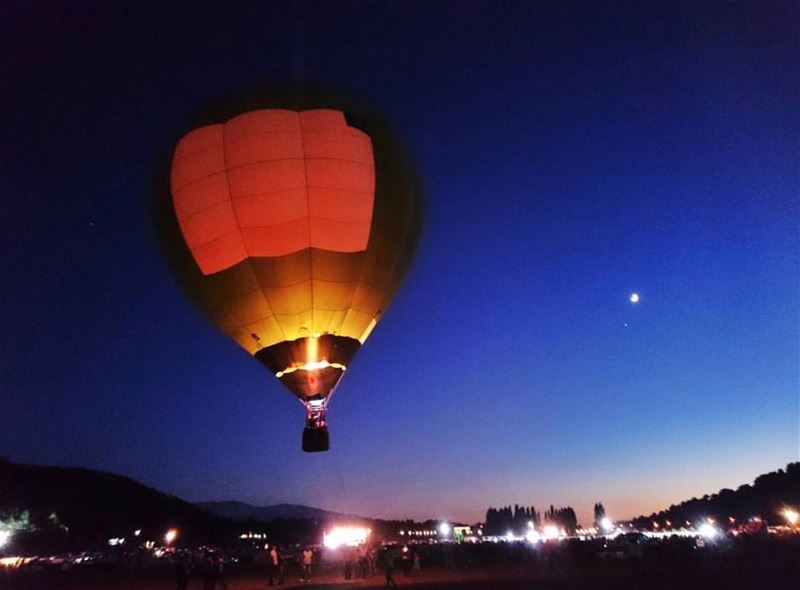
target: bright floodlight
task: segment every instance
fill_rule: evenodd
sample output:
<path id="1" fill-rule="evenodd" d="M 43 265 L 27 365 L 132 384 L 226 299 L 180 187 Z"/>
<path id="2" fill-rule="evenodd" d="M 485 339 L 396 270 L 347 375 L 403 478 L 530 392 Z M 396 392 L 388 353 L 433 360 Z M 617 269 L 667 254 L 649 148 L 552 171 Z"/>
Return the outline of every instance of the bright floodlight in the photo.
<path id="1" fill-rule="evenodd" d="M 357 546 L 365 543 L 370 533 L 370 529 L 359 527 L 335 527 L 329 532 L 324 532 L 323 541 L 324 546 L 330 549 L 335 549 L 341 546 Z"/>
<path id="2" fill-rule="evenodd" d="M 795 510 L 790 508 L 786 508 L 783 512 L 784 517 L 789 524 L 793 526 L 799 522 L 800 518 L 800 513 Z"/>
<path id="3" fill-rule="evenodd" d="M 166 533 L 164 537 L 166 544 L 168 545 L 170 544 L 177 538 L 178 532 L 176 529 L 169 529 Z"/>
<path id="4" fill-rule="evenodd" d="M 559 534 L 559 530 L 556 526 L 552 524 L 544 525 L 543 531 L 544 537 L 548 539 L 553 539 L 558 538 Z"/>
<path id="5" fill-rule="evenodd" d="M 529 543 L 535 543 L 540 542 L 541 538 L 539 534 L 535 529 L 531 528 L 527 533 L 525 537 L 526 539 Z"/>
<path id="6" fill-rule="evenodd" d="M 634 292 L 633 294 L 632 292 L 629 298 L 629 299 L 631 303 L 638 303 L 640 298 L 638 293 Z"/>
<path id="7" fill-rule="evenodd" d="M 1 548 L 7 544 L 10 539 L 11 535 L 11 532 L 7 530 L 0 530 L 0 548 Z"/>
<path id="8" fill-rule="evenodd" d="M 439 526 L 438 528 L 439 532 L 441 535 L 446 537 L 450 535 L 451 531 L 451 529 L 450 525 L 446 522 L 442 522 Z"/>
<path id="9" fill-rule="evenodd" d="M 600 522 L 601 527 L 605 530 L 610 531 L 614 529 L 614 525 L 608 517 L 603 517 Z"/>
<path id="10" fill-rule="evenodd" d="M 704 537 L 710 539 L 715 538 L 718 534 L 717 529 L 711 524 L 707 522 L 703 524 L 698 528 L 698 532 Z"/>

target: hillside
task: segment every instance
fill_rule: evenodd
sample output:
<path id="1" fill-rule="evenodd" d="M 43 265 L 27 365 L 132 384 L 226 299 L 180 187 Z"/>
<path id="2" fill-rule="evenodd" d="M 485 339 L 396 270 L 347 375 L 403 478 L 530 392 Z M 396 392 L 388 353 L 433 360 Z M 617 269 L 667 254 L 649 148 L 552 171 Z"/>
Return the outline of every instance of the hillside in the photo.
<path id="1" fill-rule="evenodd" d="M 299 520 L 301 519 L 330 521 L 335 520 L 365 520 L 361 517 L 334 512 L 303 505 L 291 504 L 282 504 L 266 506 L 254 506 L 246 503 L 233 501 L 223 501 L 219 502 L 200 502 L 196 505 L 207 511 L 219 516 L 240 520 L 252 519 L 263 522 L 268 522 L 278 518 Z"/>
<path id="2" fill-rule="evenodd" d="M 29 533 L 48 531 L 48 538 L 60 537 L 62 544 L 71 547 L 101 546 L 110 537 L 130 536 L 134 530 L 141 530 L 142 538 L 159 539 L 169 527 L 177 527 L 181 532 L 181 541 L 186 543 L 223 542 L 235 537 L 241 527 L 239 523 L 210 513 L 193 504 L 148 487 L 127 477 L 88 469 L 37 466 L 0 462 L 0 518 L 7 519 L 13 517 L 30 523 L 25 527 Z"/>
<path id="3" fill-rule="evenodd" d="M 110 537 L 132 537 L 134 531 L 141 530 L 141 540 L 159 540 L 170 527 L 180 530 L 178 545 L 228 545 L 236 542 L 242 532 L 255 530 L 268 531 L 271 538 L 285 542 L 316 542 L 325 523 L 338 520 L 365 521 L 361 518 L 301 505 L 287 504 L 260 507 L 238 502 L 209 502 L 194 504 L 156 490 L 127 477 L 89 469 L 25 465 L 0 460 L 0 520 L 15 525 L 17 542 L 33 553 L 39 550 L 72 550 L 104 547 Z"/>
<path id="4" fill-rule="evenodd" d="M 758 476 L 753 483 L 739 486 L 736 490 L 722 489 L 717 493 L 685 501 L 654 514 L 633 519 L 633 523 L 640 528 L 650 528 L 653 521 L 681 523 L 688 521 L 694 522 L 709 517 L 713 518 L 719 522 L 728 522 L 731 517 L 737 522 L 744 522 L 755 516 L 763 518 L 770 524 L 784 524 L 781 512 L 785 506 L 800 506 L 800 462 L 787 464 L 786 468 Z"/>

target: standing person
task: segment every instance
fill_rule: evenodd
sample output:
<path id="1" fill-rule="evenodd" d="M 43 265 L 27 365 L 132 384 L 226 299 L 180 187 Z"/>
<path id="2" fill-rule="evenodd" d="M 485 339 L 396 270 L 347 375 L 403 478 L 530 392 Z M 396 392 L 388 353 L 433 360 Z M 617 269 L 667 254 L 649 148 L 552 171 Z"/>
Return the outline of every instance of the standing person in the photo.
<path id="1" fill-rule="evenodd" d="M 408 545 L 404 545 L 402 549 L 402 566 L 403 572 L 406 577 L 410 577 L 411 573 L 412 564 L 410 550 Z"/>
<path id="2" fill-rule="evenodd" d="M 208 554 L 203 561 L 202 567 L 203 581 L 203 590 L 215 590 L 217 581 L 217 570 L 212 555 Z"/>
<path id="3" fill-rule="evenodd" d="M 227 590 L 227 583 L 224 577 L 224 556 L 220 555 L 217 560 L 216 564 L 217 576 L 217 580 L 223 589 Z"/>
<path id="4" fill-rule="evenodd" d="M 373 547 L 369 549 L 367 557 L 368 558 L 369 576 L 375 575 L 377 571 L 377 548 Z"/>
<path id="5" fill-rule="evenodd" d="M 394 563 L 394 556 L 391 546 L 387 546 L 381 553 L 382 566 L 385 574 L 386 586 L 396 586 L 396 582 L 393 577 Z"/>
<path id="6" fill-rule="evenodd" d="M 177 562 L 175 564 L 176 590 L 187 590 L 189 577 L 188 574 L 188 564 L 184 555 L 181 555 Z"/>
<path id="7" fill-rule="evenodd" d="M 421 559 L 418 549 L 417 551 L 416 547 L 413 553 L 413 571 L 418 573 L 421 572 Z"/>
<path id="8" fill-rule="evenodd" d="M 278 585 L 284 585 L 284 568 L 282 556 L 281 556 L 277 547 L 278 546 L 272 545 L 268 552 L 269 570 L 269 586 L 273 586 L 276 577 L 278 581 Z"/>
<path id="9" fill-rule="evenodd" d="M 354 563 L 353 555 L 354 549 L 346 546 L 344 553 L 344 576 L 345 580 L 349 580 L 352 578 L 353 568 L 353 561 Z"/>
<path id="10" fill-rule="evenodd" d="M 358 548 L 358 564 L 360 572 L 360 576 L 362 579 L 366 579 L 369 566 L 368 548 L 364 545 L 360 545 Z"/>
<path id="11" fill-rule="evenodd" d="M 303 580 L 306 583 L 310 582 L 311 578 L 311 572 L 313 561 L 313 550 L 309 547 L 305 547 L 302 553 Z"/>
<path id="12" fill-rule="evenodd" d="M 544 543 L 544 550 L 547 562 L 547 568 L 550 573 L 555 572 L 555 565 L 554 556 L 555 546 L 553 541 L 549 540 Z"/>

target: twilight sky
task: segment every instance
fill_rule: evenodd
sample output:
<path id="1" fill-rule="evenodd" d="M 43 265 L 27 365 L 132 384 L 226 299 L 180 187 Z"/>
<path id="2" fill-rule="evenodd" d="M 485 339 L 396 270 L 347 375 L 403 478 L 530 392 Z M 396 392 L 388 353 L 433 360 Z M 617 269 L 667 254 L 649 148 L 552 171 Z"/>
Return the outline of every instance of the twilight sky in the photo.
<path id="1" fill-rule="evenodd" d="M 799 355 L 800 83 L 797 3 L 321 2 L 306 3 L 50 2 L 10 1 L 0 24 L 2 236 L 0 453 L 16 461 L 90 467 L 118 472 L 191 500 L 236 499 L 259 504 L 294 502 L 370 516 L 478 520 L 488 506 L 572 504 L 585 524 L 595 501 L 603 501 L 612 519 L 647 513 L 692 496 L 740 485 L 800 457 Z M 368 101 L 388 116 L 416 164 L 425 189 L 426 223 L 414 267 L 392 306 L 348 371 L 329 410 L 332 449 L 326 455 L 301 453 L 302 407 L 266 370 L 200 317 L 168 273 L 150 214 L 155 167 L 200 110 L 260 85 L 294 77 L 331 86 Z"/>

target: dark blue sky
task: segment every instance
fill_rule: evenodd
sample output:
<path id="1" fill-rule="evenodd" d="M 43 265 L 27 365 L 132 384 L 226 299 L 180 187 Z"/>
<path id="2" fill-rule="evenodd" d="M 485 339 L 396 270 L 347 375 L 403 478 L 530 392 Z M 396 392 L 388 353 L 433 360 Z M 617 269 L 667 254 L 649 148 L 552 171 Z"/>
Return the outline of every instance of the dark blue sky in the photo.
<path id="1" fill-rule="evenodd" d="M 2 199 L 2 396 L 0 452 L 14 460 L 110 469 L 189 499 L 239 499 L 255 503 L 296 502 L 367 515 L 479 519 L 488 505 L 570 503 L 587 522 L 593 501 L 602 500 L 612 517 L 627 517 L 749 480 L 800 456 L 798 385 L 800 55 L 797 3 L 658 3 L 605 4 L 342 2 L 236 4 L 107 2 L 90 3 L 9 2 L 2 23 L 3 124 L 0 128 Z M 363 98 L 385 113 L 408 146 L 423 182 L 428 213 L 422 243 L 409 279 L 343 380 L 330 411 L 332 450 L 317 456 L 300 452 L 301 407 L 271 375 L 196 313 L 168 272 L 150 216 L 154 169 L 199 110 L 265 83 L 298 76 Z M 642 294 L 637 307 L 627 301 L 632 291 Z"/>

